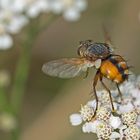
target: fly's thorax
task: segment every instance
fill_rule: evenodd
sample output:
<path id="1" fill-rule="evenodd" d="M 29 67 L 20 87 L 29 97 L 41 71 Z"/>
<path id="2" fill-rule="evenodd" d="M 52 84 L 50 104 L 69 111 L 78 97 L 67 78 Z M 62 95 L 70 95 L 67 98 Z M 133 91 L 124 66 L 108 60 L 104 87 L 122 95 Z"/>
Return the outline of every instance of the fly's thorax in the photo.
<path id="1" fill-rule="evenodd" d="M 86 58 L 94 61 L 95 60 L 99 59 L 103 59 L 107 58 L 111 53 L 112 55 L 112 51 L 108 44 L 104 43 L 100 43 L 92 42 L 91 40 L 88 40 L 80 42 L 80 45 L 77 52 L 78 52 L 78 55 L 82 57 L 86 57 Z"/>
<path id="2" fill-rule="evenodd" d="M 104 59 L 108 57 L 112 52 L 110 50 L 109 46 L 107 44 L 103 43 L 94 43 L 88 47 L 86 51 L 87 56 L 92 57 L 94 59 L 95 58 L 100 59 L 98 58 L 103 59 Z"/>

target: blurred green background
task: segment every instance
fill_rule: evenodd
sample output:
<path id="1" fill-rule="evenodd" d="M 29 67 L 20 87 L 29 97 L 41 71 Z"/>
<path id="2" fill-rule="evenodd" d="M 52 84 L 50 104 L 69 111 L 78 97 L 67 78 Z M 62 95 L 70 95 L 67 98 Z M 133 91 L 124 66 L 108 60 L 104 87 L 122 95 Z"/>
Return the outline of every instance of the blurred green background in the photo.
<path id="1" fill-rule="evenodd" d="M 46 62 L 55 59 L 66 57 L 77 57 L 76 51 L 79 44 L 79 41 L 89 39 L 100 42 L 104 42 L 104 37 L 102 28 L 102 24 L 105 24 L 108 30 L 114 45 L 116 53 L 122 55 L 126 60 L 127 58 L 129 64 L 135 66 L 132 70 L 134 73 L 139 74 L 140 66 L 140 46 L 140 1 L 133 0 L 133 1 L 124 0 L 120 1 L 106 0 L 102 1 L 96 0 L 89 0 L 88 8 L 82 15 L 81 19 L 77 22 L 69 22 L 65 21 L 62 17 L 57 17 L 49 26 L 49 28 L 45 29 L 39 33 L 37 38 L 34 42 L 32 50 L 31 62 L 28 80 L 26 86 L 22 107 L 20 113 L 20 120 L 22 128 L 21 140 L 75 140 L 79 139 L 82 140 L 86 139 L 91 140 L 96 139 L 93 134 L 86 134 L 82 133 L 80 126 L 76 127 L 72 127 L 69 121 L 69 115 L 75 112 L 78 112 L 80 108 L 80 105 L 85 103 L 91 98 L 89 94 L 92 88 L 92 80 L 94 75 L 94 71 L 90 71 L 90 74 L 87 79 L 83 79 L 83 76 L 72 79 L 66 80 L 61 79 L 47 76 L 41 70 L 42 65 Z M 2 69 L 4 68 L 9 70 L 13 80 L 15 72 L 15 68 L 20 55 L 21 51 L 18 46 L 18 35 L 14 37 L 16 46 L 11 49 L 7 51 L 0 51 L 0 65 Z M 7 134 L 0 131 L 0 138 L 4 139 L 4 140 L 8 137 Z M 47 15 L 40 19 L 44 22 Z M 31 20 L 31 24 L 35 24 Z M 10 87 L 6 90 L 10 91 Z M 22 32 L 20 36 L 22 39 Z M 36 18 L 36 23 L 38 20 Z"/>

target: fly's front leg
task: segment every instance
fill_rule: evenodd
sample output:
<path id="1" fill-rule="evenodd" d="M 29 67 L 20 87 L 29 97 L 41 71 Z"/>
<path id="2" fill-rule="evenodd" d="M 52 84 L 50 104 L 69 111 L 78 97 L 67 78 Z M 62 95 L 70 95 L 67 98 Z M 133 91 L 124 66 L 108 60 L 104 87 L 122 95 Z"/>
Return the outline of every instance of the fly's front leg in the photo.
<path id="1" fill-rule="evenodd" d="M 98 109 L 98 98 L 96 90 L 96 86 L 99 78 L 100 77 L 100 73 L 101 72 L 97 71 L 95 77 L 94 76 L 93 86 L 93 90 L 96 102 L 96 105 L 94 115 L 93 117 L 97 116 L 96 115 L 96 113 Z"/>

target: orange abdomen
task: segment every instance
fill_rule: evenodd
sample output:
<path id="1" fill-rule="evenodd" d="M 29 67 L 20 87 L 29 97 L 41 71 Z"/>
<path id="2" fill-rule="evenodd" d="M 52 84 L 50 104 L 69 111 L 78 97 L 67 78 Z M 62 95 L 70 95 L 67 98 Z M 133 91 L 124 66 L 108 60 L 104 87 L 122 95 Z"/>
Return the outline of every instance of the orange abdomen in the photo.
<path id="1" fill-rule="evenodd" d="M 121 83 L 127 79 L 128 77 L 128 67 L 126 62 L 121 56 L 115 55 L 111 55 L 109 58 L 103 61 L 101 66 L 100 69 L 101 74 L 105 77 L 117 83 Z"/>

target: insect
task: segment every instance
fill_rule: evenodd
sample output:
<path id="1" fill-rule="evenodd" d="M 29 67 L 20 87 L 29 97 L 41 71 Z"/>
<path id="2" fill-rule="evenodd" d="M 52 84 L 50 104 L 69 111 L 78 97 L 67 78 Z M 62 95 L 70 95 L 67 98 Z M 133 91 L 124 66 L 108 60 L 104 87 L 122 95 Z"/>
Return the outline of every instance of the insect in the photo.
<path id="1" fill-rule="evenodd" d="M 95 115 L 98 108 L 98 97 L 96 91 L 96 86 L 98 81 L 100 81 L 104 88 L 108 91 L 112 108 L 112 111 L 115 111 L 113 104 L 111 93 L 109 89 L 103 81 L 104 77 L 110 80 L 115 83 L 118 89 L 120 96 L 122 100 L 122 95 L 119 86 L 122 83 L 127 79 L 128 79 L 129 72 L 129 68 L 127 64 L 127 63 L 122 56 L 115 54 L 113 50 L 112 50 L 110 38 L 107 36 L 105 39 L 105 43 L 102 43 L 94 42 L 91 40 L 81 41 L 79 47 L 77 51 L 79 57 L 75 58 L 66 58 L 55 60 L 49 62 L 44 64 L 42 68 L 43 72 L 51 76 L 54 76 L 62 78 L 72 78 L 78 76 L 83 72 L 86 72 L 86 77 L 88 74 L 88 70 L 93 67 L 96 69 L 96 73 L 94 77 L 93 84 L 93 89 L 96 101 Z"/>

